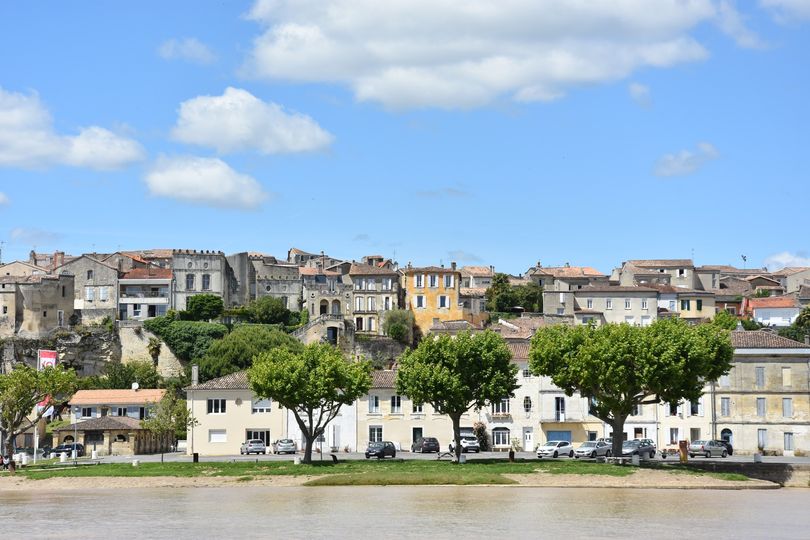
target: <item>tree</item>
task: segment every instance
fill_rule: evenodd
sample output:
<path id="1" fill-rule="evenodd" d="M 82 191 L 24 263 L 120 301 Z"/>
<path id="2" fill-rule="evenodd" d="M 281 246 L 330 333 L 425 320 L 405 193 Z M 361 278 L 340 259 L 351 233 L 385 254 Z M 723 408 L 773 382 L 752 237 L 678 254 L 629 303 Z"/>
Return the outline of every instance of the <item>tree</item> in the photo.
<path id="1" fill-rule="evenodd" d="M 199 361 L 201 381 L 205 381 L 242 370 L 251 366 L 255 357 L 261 353 L 280 347 L 295 351 L 303 349 L 302 343 L 289 335 L 275 328 L 259 325 L 242 325 L 234 328 L 232 332 L 221 339 L 213 342 L 205 356 Z"/>
<path id="2" fill-rule="evenodd" d="M 493 277 L 490 287 L 486 290 L 485 295 L 487 302 L 487 307 L 488 311 L 497 312 L 507 312 L 512 310 L 512 308 L 518 305 L 518 299 L 516 294 L 509 282 L 509 275 L 502 273 L 496 273 Z"/>
<path id="3" fill-rule="evenodd" d="M 141 427 L 147 430 L 160 441 L 161 449 L 161 463 L 163 463 L 165 438 L 171 437 L 174 443 L 178 437 L 184 437 L 187 429 L 199 423 L 190 413 L 185 400 L 179 399 L 175 393 L 167 391 L 162 398 L 150 412 L 147 418 L 141 420 Z"/>
<path id="4" fill-rule="evenodd" d="M 437 413 L 447 415 L 452 419 L 456 460 L 461 454 L 460 428 L 460 417 L 472 408 L 479 409 L 492 402 L 515 396 L 514 392 L 518 387 L 516 376 L 518 369 L 511 361 L 512 355 L 503 338 L 491 331 L 477 333 L 463 332 L 454 337 L 447 335 L 429 336 L 422 340 L 416 349 L 408 351 L 401 357 L 396 380 L 396 389 L 399 394 L 406 395 L 415 403 L 430 403 Z"/>
<path id="5" fill-rule="evenodd" d="M 199 294 L 187 298 L 185 313 L 189 320 L 196 321 L 209 321 L 217 318 L 224 312 L 224 305 L 221 297 L 213 294 Z"/>
<path id="6" fill-rule="evenodd" d="M 162 347 L 162 343 L 159 339 L 154 337 L 150 337 L 148 342 L 147 349 L 152 359 L 154 365 L 157 366 Z"/>
<path id="7" fill-rule="evenodd" d="M 805 341 L 805 336 L 810 335 L 810 307 L 805 307 L 799 314 L 791 326 L 778 329 L 778 335 L 801 342 Z"/>
<path id="8" fill-rule="evenodd" d="M 371 385 L 371 365 L 368 361 L 351 362 L 344 357 L 340 350 L 328 344 L 313 343 L 296 352 L 284 347 L 279 347 L 259 355 L 248 372 L 251 387 L 256 395 L 272 399 L 292 412 L 306 442 L 304 462 L 311 463 L 313 442 L 324 433 L 326 427 L 337 415 L 342 405 L 348 405 L 367 393 Z"/>
<path id="9" fill-rule="evenodd" d="M 110 363 L 105 368 L 105 377 L 99 378 L 99 385 L 95 388 L 116 389 L 130 389 L 133 383 L 137 382 L 141 388 L 156 388 L 160 387 L 162 379 L 155 366 L 152 362 L 146 361 L 135 361 L 124 364 L 122 363 Z"/>
<path id="10" fill-rule="evenodd" d="M 511 286 L 514 294 L 517 305 L 522 306 L 526 312 L 542 313 L 543 309 L 543 287 L 534 282 L 524 285 Z"/>
<path id="11" fill-rule="evenodd" d="M 712 320 L 711 323 L 721 328 L 728 330 L 733 330 L 739 325 L 739 320 L 733 315 L 724 310 L 718 312 Z"/>
<path id="12" fill-rule="evenodd" d="M 386 312 L 382 327 L 385 334 L 391 338 L 405 345 L 411 345 L 413 342 L 414 334 L 413 330 L 414 326 L 414 317 L 413 312 L 409 310 L 398 309 Z"/>
<path id="13" fill-rule="evenodd" d="M 228 328 L 223 324 L 198 321 L 171 320 L 168 315 L 164 317 L 158 317 L 145 321 L 144 325 L 146 329 L 156 334 L 180 360 L 186 362 L 201 358 L 205 355 L 209 347 L 216 339 L 220 339 L 228 333 Z"/>
<path id="14" fill-rule="evenodd" d="M 284 305 L 281 299 L 270 296 L 265 296 L 251 302 L 248 306 L 248 311 L 251 317 L 251 322 L 263 324 L 288 324 L 290 317 L 290 312 Z"/>
<path id="15" fill-rule="evenodd" d="M 705 383 L 716 379 L 730 370 L 733 353 L 729 331 L 712 324 L 691 326 L 679 319 L 662 319 L 647 327 L 609 324 L 597 327 L 587 326 L 553 326 L 540 329 L 532 339 L 529 356 L 533 374 L 547 376 L 570 397 L 575 392 L 591 400 L 591 414 L 613 426 L 613 455 L 620 455 L 625 420 L 637 405 L 665 402 L 676 403 L 682 400 L 696 401 L 702 394 Z"/>
<path id="16" fill-rule="evenodd" d="M 0 429 L 5 434 L 4 447 L 10 455 L 15 447 L 16 437 L 43 417 L 50 405 L 66 399 L 75 392 L 77 380 L 74 370 L 66 370 L 60 367 L 49 367 L 39 371 L 24 365 L 17 365 L 10 373 L 0 374 Z M 13 459 L 9 466 L 11 473 L 16 469 Z M 40 402 L 45 406 L 35 409 Z"/>

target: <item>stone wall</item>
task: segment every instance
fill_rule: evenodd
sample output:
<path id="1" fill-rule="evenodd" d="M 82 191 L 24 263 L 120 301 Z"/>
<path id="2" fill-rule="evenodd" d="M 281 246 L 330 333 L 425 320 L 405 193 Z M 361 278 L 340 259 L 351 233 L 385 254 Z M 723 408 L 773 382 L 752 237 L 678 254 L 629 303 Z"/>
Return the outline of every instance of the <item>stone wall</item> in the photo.
<path id="1" fill-rule="evenodd" d="M 352 354 L 355 357 L 365 357 L 365 359 L 372 361 L 375 367 L 385 369 L 390 368 L 390 364 L 397 360 L 408 347 L 388 337 L 382 336 L 362 336 L 356 335 L 353 343 Z"/>
<path id="2" fill-rule="evenodd" d="M 2 371 L 9 371 L 14 364 L 22 362 L 32 367 L 37 367 L 37 351 L 41 349 L 57 351 L 60 363 L 75 368 L 79 376 L 100 375 L 109 362 L 121 362 L 121 344 L 117 334 L 102 327 L 81 328 L 77 331 L 60 330 L 51 334 L 49 337 L 33 339 L 15 337 L 2 340 Z"/>
<path id="3" fill-rule="evenodd" d="M 149 339 L 158 337 L 141 326 L 119 327 L 119 334 L 121 346 L 121 362 L 125 364 L 137 361 L 153 361 L 148 349 Z M 166 344 L 161 342 L 160 354 L 158 357 L 157 370 L 160 375 L 166 377 L 177 376 L 182 374 L 184 368 L 179 359 L 174 355 Z"/>

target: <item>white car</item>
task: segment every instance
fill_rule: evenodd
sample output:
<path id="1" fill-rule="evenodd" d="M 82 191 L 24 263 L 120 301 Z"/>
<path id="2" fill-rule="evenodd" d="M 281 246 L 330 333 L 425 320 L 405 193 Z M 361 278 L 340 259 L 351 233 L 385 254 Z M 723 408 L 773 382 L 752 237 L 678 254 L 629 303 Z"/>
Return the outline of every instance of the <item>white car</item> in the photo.
<path id="1" fill-rule="evenodd" d="M 461 437 L 461 444 L 462 452 L 474 452 L 479 453 L 480 449 L 478 441 L 475 436 L 465 435 Z M 450 452 L 454 452 L 454 445 L 452 440 L 449 445 Z"/>
<path id="2" fill-rule="evenodd" d="M 574 449 L 572 443 L 567 441 L 551 440 L 553 441 L 548 441 L 543 445 L 538 446 L 537 451 L 537 458 L 550 457 L 556 458 L 561 456 L 574 457 Z"/>

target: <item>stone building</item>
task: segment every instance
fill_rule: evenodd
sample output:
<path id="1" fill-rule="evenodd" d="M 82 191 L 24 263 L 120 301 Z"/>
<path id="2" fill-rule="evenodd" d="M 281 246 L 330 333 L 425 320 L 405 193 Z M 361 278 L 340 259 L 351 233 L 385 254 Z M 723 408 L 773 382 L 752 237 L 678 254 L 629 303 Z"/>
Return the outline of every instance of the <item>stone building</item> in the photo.
<path id="1" fill-rule="evenodd" d="M 351 302 L 351 319 L 355 325 L 355 332 L 376 335 L 383 335 L 382 327 L 386 312 L 399 308 L 399 285 L 398 274 L 396 270 L 375 265 L 353 263 L 350 267 L 348 276 L 353 288 Z"/>
<path id="2" fill-rule="evenodd" d="M 109 265 L 87 255 L 82 255 L 54 269 L 53 274 L 70 274 L 74 276 L 74 310 L 82 324 L 90 324 L 99 322 L 106 317 L 114 321 L 117 315 L 118 295 L 118 281 L 119 273 L 116 267 Z"/>
<path id="3" fill-rule="evenodd" d="M 54 447 L 60 444 L 72 442 L 78 442 L 83 444 L 87 455 L 95 450 L 99 456 L 118 455 L 136 455 L 160 453 L 170 451 L 173 443 L 173 435 L 169 434 L 159 437 L 142 428 L 140 420 L 128 417 L 105 416 L 83 422 L 63 426 L 54 430 L 53 439 Z M 78 440 L 73 439 L 78 436 Z"/>
<path id="4" fill-rule="evenodd" d="M 0 276 L 25 276 L 46 274 L 48 270 L 37 267 L 29 263 L 22 261 L 14 261 L 6 264 L 0 265 Z"/>
<path id="5" fill-rule="evenodd" d="M 461 275 L 454 261 L 449 268 L 433 266 L 427 267 L 413 267 L 409 264 L 406 268 L 400 268 L 402 288 L 404 292 L 404 307 L 411 310 L 414 314 L 415 324 L 425 336 L 436 321 L 456 321 L 464 319 L 463 307 L 461 303 L 460 294 Z"/>
<path id="6" fill-rule="evenodd" d="M 0 338 L 15 336 L 30 338 L 45 337 L 55 329 L 68 326 L 74 314 L 74 275 L 62 274 L 57 276 L 45 275 L 17 276 L 0 276 Z"/>
<path id="7" fill-rule="evenodd" d="M 198 294 L 211 294 L 221 297 L 226 308 L 239 305 L 239 284 L 224 254 L 219 251 L 173 250 L 171 268 L 173 273 L 172 292 L 172 304 L 176 310 L 185 310 L 188 298 Z"/>
<path id="8" fill-rule="evenodd" d="M 167 311 L 172 308 L 172 297 L 170 293 L 172 284 L 172 270 L 165 268 L 150 266 L 143 268 L 135 268 L 121 275 L 118 281 L 120 289 L 118 296 L 118 316 L 120 320 L 141 320 L 166 315 Z"/>
<path id="9" fill-rule="evenodd" d="M 292 311 L 300 311 L 303 288 L 298 265 L 281 261 L 272 256 L 254 254 L 249 258 L 255 273 L 255 295 L 257 299 L 265 296 L 269 296 L 281 299 L 285 307 Z"/>
<path id="10" fill-rule="evenodd" d="M 332 315 L 347 318 L 351 317 L 351 305 L 353 288 L 347 277 L 335 272 L 302 266 L 299 270 L 302 282 L 303 308 L 309 311 L 310 321 L 321 315 Z"/>

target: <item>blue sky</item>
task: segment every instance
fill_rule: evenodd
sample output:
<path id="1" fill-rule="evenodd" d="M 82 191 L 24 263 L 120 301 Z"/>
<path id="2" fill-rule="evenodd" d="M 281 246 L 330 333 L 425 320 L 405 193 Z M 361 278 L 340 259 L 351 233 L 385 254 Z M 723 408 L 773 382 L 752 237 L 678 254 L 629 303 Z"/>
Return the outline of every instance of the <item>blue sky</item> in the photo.
<path id="1" fill-rule="evenodd" d="M 697 264 L 727 264 L 755 266 L 810 265 L 810 237 L 807 224 L 810 160 L 810 0 L 711 1 L 617 0 L 613 2 L 404 0 L 272 0 L 256 2 L 7 3 L 0 7 L 0 229 L 4 261 L 27 257 L 28 250 L 78 252 L 170 247 L 284 254 L 292 246 L 350 259 L 373 253 L 396 257 L 401 264 L 494 264 L 498 270 L 519 273 L 535 263 L 589 265 L 606 272 L 628 258 L 694 258 Z"/>

